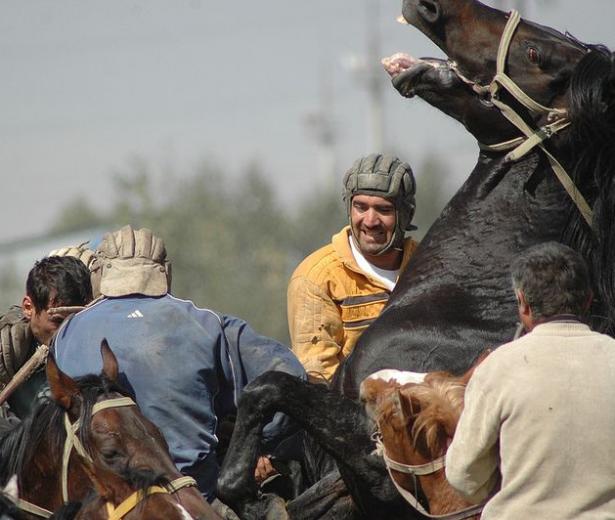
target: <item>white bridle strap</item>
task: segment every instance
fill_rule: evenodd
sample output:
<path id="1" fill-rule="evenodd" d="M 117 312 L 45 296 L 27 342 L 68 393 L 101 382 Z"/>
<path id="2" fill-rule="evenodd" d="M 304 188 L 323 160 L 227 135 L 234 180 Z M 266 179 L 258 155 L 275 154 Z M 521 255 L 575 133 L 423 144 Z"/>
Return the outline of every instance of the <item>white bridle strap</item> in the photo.
<path id="1" fill-rule="evenodd" d="M 387 454 L 385 448 L 382 453 L 384 461 L 388 468 L 402 473 L 420 476 L 432 474 L 445 467 L 445 456 L 440 457 L 424 464 L 416 465 L 411 465 L 400 463 L 390 458 Z"/>
<path id="2" fill-rule="evenodd" d="M 70 456 L 73 448 L 86 461 L 91 462 L 91 459 L 85 450 L 76 433 L 81 426 L 79 418 L 75 423 L 71 423 L 67 413 L 64 413 L 64 421 L 66 433 L 66 438 L 64 446 L 62 462 L 62 471 L 61 475 L 62 481 L 62 495 L 64 503 L 68 503 L 68 468 Z M 92 408 L 92 416 L 105 409 L 128 406 L 136 406 L 136 404 L 130 397 L 123 397 L 119 398 L 109 399 L 95 403 Z"/>
<path id="3" fill-rule="evenodd" d="M 43 518 L 50 518 L 54 513 L 50 511 L 25 500 L 17 498 L 19 499 L 14 500 L 15 505 L 21 510 L 36 516 Z"/>
<path id="4" fill-rule="evenodd" d="M 389 475 L 397 490 L 407 503 L 409 504 L 423 515 L 429 518 L 443 520 L 461 520 L 480 514 L 484 506 L 484 504 L 473 506 L 451 513 L 439 515 L 430 514 L 410 492 L 398 484 L 389 468 Z"/>
<path id="5" fill-rule="evenodd" d="M 481 85 L 463 75 L 455 62 L 450 62 L 450 67 L 462 81 L 470 85 L 473 90 L 482 97 L 490 93 L 489 101 L 516 127 L 522 132 L 523 136 L 499 143 L 490 145 L 479 143 L 480 149 L 497 152 L 509 151 L 505 158 L 506 161 L 515 161 L 521 158 L 534 148 L 539 147 L 545 154 L 556 176 L 590 227 L 592 226 L 593 211 L 561 164 L 544 146 L 544 141 L 566 128 L 570 125 L 567 109 L 547 107 L 537 102 L 526 94 L 506 73 L 506 63 L 512 38 L 521 20 L 518 11 L 512 10 L 502 35 L 498 49 L 496 68 L 496 74 L 488 86 Z M 531 128 L 516 111 L 497 97 L 501 88 L 506 90 L 520 103 L 532 112 L 546 115 L 548 120 L 552 122 L 545 125 L 536 130 Z"/>
<path id="6" fill-rule="evenodd" d="M 496 74 L 492 81 L 490 88 L 493 96 L 493 90 L 496 89 L 498 84 L 513 94 L 516 99 L 531 111 L 540 113 L 558 115 L 566 118 L 568 110 L 564 109 L 546 107 L 531 98 L 506 74 L 505 69 L 510 46 L 513 36 L 521 21 L 521 17 L 518 11 L 512 10 L 509 15 L 509 18 L 502 35 L 499 46 L 498 51 L 496 67 Z"/>
<path id="7" fill-rule="evenodd" d="M 411 475 L 415 478 L 414 482 L 415 490 L 417 489 L 416 476 L 427 475 L 432 474 L 445 467 L 445 455 L 427 463 L 418 465 L 411 465 L 398 462 L 390 458 L 387 454 L 380 433 L 376 432 L 373 436 L 376 446 L 376 452 L 382 456 L 391 479 L 396 488 L 404 500 L 423 515 L 429 518 L 444 520 L 462 520 L 478 514 L 482 511 L 484 504 L 481 504 L 443 515 L 434 515 L 429 513 L 412 493 L 399 485 L 391 471 L 396 471 Z"/>

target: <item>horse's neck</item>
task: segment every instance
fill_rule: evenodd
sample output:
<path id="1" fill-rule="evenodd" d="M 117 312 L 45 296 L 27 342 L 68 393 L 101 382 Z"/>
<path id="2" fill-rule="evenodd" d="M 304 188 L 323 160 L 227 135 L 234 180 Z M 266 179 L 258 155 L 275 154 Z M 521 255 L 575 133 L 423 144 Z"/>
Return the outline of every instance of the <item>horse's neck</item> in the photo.
<path id="1" fill-rule="evenodd" d="M 406 274 L 416 281 L 424 277 L 433 279 L 440 271 L 444 277 L 453 273 L 463 278 L 474 273 L 482 278 L 485 284 L 493 283 L 495 288 L 499 286 L 501 276 L 507 276 L 508 267 L 511 257 L 532 244 L 559 238 L 565 225 L 567 203 L 561 189 L 545 161 L 541 161 L 538 153 L 533 153 L 516 163 L 505 163 L 502 156 L 492 156 L 481 152 L 478 162 L 471 175 L 455 195 L 429 230 L 412 259 Z"/>

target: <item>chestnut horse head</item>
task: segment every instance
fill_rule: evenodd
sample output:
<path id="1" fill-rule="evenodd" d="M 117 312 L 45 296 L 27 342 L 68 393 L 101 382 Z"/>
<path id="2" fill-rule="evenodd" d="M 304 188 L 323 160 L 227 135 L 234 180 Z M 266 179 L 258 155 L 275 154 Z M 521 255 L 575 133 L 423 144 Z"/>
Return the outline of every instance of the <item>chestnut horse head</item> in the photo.
<path id="1" fill-rule="evenodd" d="M 194 518 L 218 518 L 188 480 L 184 479 L 171 460 L 165 440 L 156 426 L 143 416 L 134 402 L 117 383 L 118 369 L 117 360 L 104 339 L 101 346 L 103 369 L 101 376 L 90 375 L 74 379 L 65 374 L 59 369 L 52 355 L 48 358 L 46 371 L 51 397 L 42 399 L 31 415 L 15 427 L 0 435 L 0 482 L 5 483 L 12 474 L 17 475 L 21 499 L 49 511 L 54 511 L 68 501 L 82 501 L 95 487 L 83 463 L 99 466 L 102 471 L 122 475 L 146 472 L 166 481 L 170 492 L 180 488 L 171 498 L 174 503 L 181 502 Z"/>
<path id="2" fill-rule="evenodd" d="M 479 512 L 460 496 L 447 482 L 444 473 L 444 456 L 454 434 L 463 406 L 465 388 L 475 369 L 489 354 L 492 350 L 485 350 L 466 373 L 459 377 L 441 371 L 422 374 L 401 371 L 383 370 L 365 379 L 361 385 L 361 399 L 368 413 L 378 425 L 378 443 L 391 477 L 410 504 L 417 508 L 439 515 L 464 511 L 469 515 L 463 518 L 479 518 Z"/>
<path id="3" fill-rule="evenodd" d="M 465 384 L 459 379 L 444 373 L 435 373 L 428 376 L 423 383 L 390 386 L 380 397 L 376 410 L 376 415 L 382 452 L 391 476 L 397 486 L 408 493 L 407 499 L 415 508 L 422 508 L 432 514 L 440 515 L 457 512 L 472 507 L 447 482 L 444 474 L 443 457 L 451 440 L 462 409 Z"/>

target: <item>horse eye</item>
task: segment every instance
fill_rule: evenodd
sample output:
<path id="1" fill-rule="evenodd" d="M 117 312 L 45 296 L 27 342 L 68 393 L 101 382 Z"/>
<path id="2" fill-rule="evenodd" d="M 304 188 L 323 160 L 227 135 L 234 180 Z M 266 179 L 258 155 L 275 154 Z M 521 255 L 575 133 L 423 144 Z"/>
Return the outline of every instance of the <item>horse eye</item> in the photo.
<path id="1" fill-rule="evenodd" d="M 536 48 L 532 47 L 528 47 L 527 53 L 528 57 L 528 58 L 531 63 L 538 64 L 540 63 L 540 54 L 538 50 Z"/>
<path id="2" fill-rule="evenodd" d="M 105 459 L 110 460 L 117 459 L 121 457 L 122 455 L 120 452 L 114 449 L 109 449 L 105 450 L 102 450 L 101 453 Z"/>

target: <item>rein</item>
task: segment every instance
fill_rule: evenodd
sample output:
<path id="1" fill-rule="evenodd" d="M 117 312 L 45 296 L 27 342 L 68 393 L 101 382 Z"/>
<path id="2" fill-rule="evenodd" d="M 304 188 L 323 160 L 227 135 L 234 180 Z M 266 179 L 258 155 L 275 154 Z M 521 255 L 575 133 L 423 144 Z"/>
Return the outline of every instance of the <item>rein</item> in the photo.
<path id="1" fill-rule="evenodd" d="M 196 486 L 195 478 L 184 476 L 171 481 L 165 486 L 151 486 L 143 490 L 137 490 L 116 507 L 107 501 L 106 506 L 109 520 L 120 520 L 143 500 L 150 495 L 163 493 L 172 494 L 186 487 Z M 62 497 L 65 504 L 69 502 L 68 493 L 68 468 L 70 456 L 73 448 L 83 460 L 93 464 L 92 459 L 86 451 L 76 433 L 81 426 L 81 419 L 71 423 L 67 413 L 64 413 L 64 421 L 66 436 L 62 460 Z M 105 409 L 137 405 L 130 397 L 119 397 L 105 400 L 95 403 L 92 408 L 91 416 Z M 39 517 L 48 518 L 52 516 L 52 512 L 22 499 L 17 499 L 15 503 L 22 510 Z"/>
<path id="2" fill-rule="evenodd" d="M 482 85 L 464 76 L 460 71 L 456 63 L 451 62 L 450 67 L 462 81 L 471 86 L 474 91 L 482 97 L 488 95 L 488 101 L 498 108 L 504 117 L 522 132 L 523 136 L 493 145 L 479 144 L 481 149 L 498 152 L 508 151 L 504 161 L 516 161 L 524 156 L 535 147 L 539 147 L 545 154 L 556 176 L 587 223 L 591 228 L 593 216 L 593 211 L 568 174 L 560 163 L 546 148 L 544 141 L 571 125 L 566 109 L 545 107 L 526 94 L 505 71 L 507 58 L 513 36 L 521 20 L 519 12 L 512 10 L 502 35 L 498 49 L 496 73 L 489 85 Z M 531 112 L 546 115 L 549 123 L 537 129 L 532 129 L 514 109 L 499 98 L 499 93 L 501 89 L 506 91 Z"/>
<path id="3" fill-rule="evenodd" d="M 463 520 L 479 514 L 482 512 L 484 504 L 473 506 L 451 513 L 440 515 L 434 515 L 429 513 L 423 506 L 416 497 L 418 489 L 417 476 L 428 475 L 435 473 L 445 467 L 445 455 L 437 458 L 424 464 L 416 465 L 401 463 L 390 458 L 386 452 L 386 448 L 383 443 L 381 435 L 378 430 L 372 437 L 376 445 L 376 453 L 382 456 L 388 471 L 390 477 L 397 490 L 406 501 L 409 504 L 423 515 L 429 518 L 444 520 Z M 414 494 L 402 487 L 394 478 L 392 471 L 396 471 L 413 476 L 413 480 Z"/>

